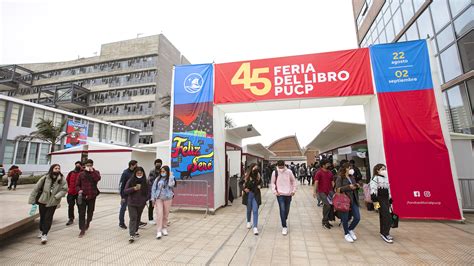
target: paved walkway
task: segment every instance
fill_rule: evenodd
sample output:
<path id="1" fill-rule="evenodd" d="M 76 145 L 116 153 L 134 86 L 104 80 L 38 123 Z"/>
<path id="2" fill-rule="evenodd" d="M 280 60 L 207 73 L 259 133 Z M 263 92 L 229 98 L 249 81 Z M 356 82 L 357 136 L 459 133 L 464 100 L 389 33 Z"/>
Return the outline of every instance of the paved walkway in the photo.
<path id="1" fill-rule="evenodd" d="M 343 238 L 342 229 L 337 227 L 325 231 L 321 226 L 321 208 L 316 207 L 309 186 L 301 186 L 292 203 L 289 221 L 289 235 L 282 237 L 276 200 L 268 190 L 263 190 L 263 203 L 260 209 L 259 236 L 255 236 L 245 228 L 245 210 L 238 198 L 233 206 L 218 210 L 216 215 L 205 216 L 201 213 L 177 212 L 171 214 L 171 224 L 168 236 L 160 240 L 155 239 L 155 228 L 149 225 L 140 231 L 142 237 L 133 244 L 128 244 L 128 232 L 117 227 L 119 195 L 102 194 L 98 200 L 94 219 L 89 230 L 83 239 L 76 238 L 79 232 L 76 222 L 72 227 L 66 227 L 67 213 L 65 205 L 56 212 L 55 219 L 47 245 L 41 245 L 39 240 L 35 237 L 37 232 L 26 232 L 0 247 L 0 265 L 72 264 L 139 264 L 166 264 L 257 265 L 268 265 L 381 264 L 472 264 L 474 260 L 474 232 L 472 223 L 459 224 L 424 221 L 400 221 L 400 228 L 391 231 L 396 241 L 392 245 L 384 243 L 378 235 L 378 218 L 377 213 L 362 211 L 362 220 L 356 230 L 359 238 L 355 243 L 347 243 Z"/>

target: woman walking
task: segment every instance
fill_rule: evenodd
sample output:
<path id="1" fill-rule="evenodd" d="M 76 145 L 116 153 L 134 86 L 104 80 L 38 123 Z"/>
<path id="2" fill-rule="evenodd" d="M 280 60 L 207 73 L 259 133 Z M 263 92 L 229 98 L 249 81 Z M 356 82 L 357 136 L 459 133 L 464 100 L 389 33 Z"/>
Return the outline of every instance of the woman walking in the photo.
<path id="1" fill-rule="evenodd" d="M 10 189 L 16 190 L 17 184 L 20 177 L 22 173 L 18 166 L 14 165 L 12 166 L 11 166 L 9 170 L 8 175 L 10 178 L 10 183 L 8 187 L 8 190 L 12 190 Z"/>
<path id="2" fill-rule="evenodd" d="M 252 163 L 247 170 L 245 174 L 244 179 L 239 182 L 240 186 L 243 191 L 242 204 L 247 205 L 247 228 L 249 229 L 253 227 L 253 231 L 254 235 L 258 235 L 258 210 L 261 203 L 261 193 L 260 189 L 263 182 L 259 172 L 258 166 L 256 163 Z M 250 221 L 253 212 L 253 225 Z"/>
<path id="3" fill-rule="evenodd" d="M 136 238 L 140 236 L 138 232 L 140 221 L 142 214 L 144 208 L 146 204 L 149 197 L 149 188 L 147 180 L 145 176 L 145 172 L 143 168 L 138 166 L 134 170 L 133 175 L 127 182 L 125 186 L 124 192 L 127 196 L 127 200 L 129 215 L 129 233 L 130 235 L 129 242 L 133 243 Z"/>
<path id="4" fill-rule="evenodd" d="M 370 182 L 370 190 L 372 202 L 378 202 L 380 206 L 379 211 L 380 235 L 383 240 L 388 243 L 393 243 L 393 238 L 390 234 L 391 223 L 390 210 L 390 206 L 392 202 L 389 183 L 385 164 L 377 164 L 373 170 L 373 176 Z"/>
<path id="5" fill-rule="evenodd" d="M 156 178 L 154 182 L 152 187 L 151 200 L 153 201 L 156 212 L 156 218 L 157 232 L 156 239 L 161 239 L 162 236 L 167 236 L 168 234 L 167 228 L 168 222 L 168 217 L 171 206 L 172 200 L 174 196 L 173 188 L 175 185 L 175 179 L 171 175 L 169 166 L 164 165 L 160 171 L 160 176 Z"/>
<path id="6" fill-rule="evenodd" d="M 66 180 L 60 170 L 60 164 L 53 164 L 46 175 L 40 178 L 30 195 L 28 203 L 33 205 L 38 204 L 39 205 L 40 221 L 39 225 L 40 233 L 37 238 L 41 238 L 41 244 L 47 244 L 47 236 L 51 227 L 53 218 L 55 211 L 61 200 L 66 194 L 68 189 Z"/>
<path id="7" fill-rule="evenodd" d="M 352 174 L 355 171 L 350 167 L 349 163 L 344 163 L 340 168 L 338 177 L 336 180 L 336 192 L 343 193 L 349 197 L 350 201 L 350 212 L 340 212 L 340 217 L 342 221 L 345 236 L 345 240 L 351 243 L 358 239 L 354 231 L 356 227 L 360 220 L 359 202 L 358 201 L 357 190 L 360 186 L 356 182 Z M 349 218 L 349 214 L 351 215 L 352 221 L 350 225 L 348 225 Z"/>

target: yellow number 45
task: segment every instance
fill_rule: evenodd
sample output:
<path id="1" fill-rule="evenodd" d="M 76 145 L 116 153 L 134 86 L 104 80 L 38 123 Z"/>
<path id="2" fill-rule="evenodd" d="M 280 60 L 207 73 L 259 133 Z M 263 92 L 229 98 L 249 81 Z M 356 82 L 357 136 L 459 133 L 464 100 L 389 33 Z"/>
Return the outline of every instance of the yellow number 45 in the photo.
<path id="1" fill-rule="evenodd" d="M 271 82 L 268 78 L 260 77 L 260 73 L 261 74 L 269 73 L 269 67 L 263 68 L 256 68 L 251 71 L 251 66 L 249 62 L 245 63 L 244 62 L 236 72 L 231 81 L 231 85 L 243 85 L 244 89 L 250 89 L 251 93 L 257 96 L 262 96 L 267 94 L 271 89 Z M 260 88 L 255 84 L 263 84 L 262 88 Z"/>

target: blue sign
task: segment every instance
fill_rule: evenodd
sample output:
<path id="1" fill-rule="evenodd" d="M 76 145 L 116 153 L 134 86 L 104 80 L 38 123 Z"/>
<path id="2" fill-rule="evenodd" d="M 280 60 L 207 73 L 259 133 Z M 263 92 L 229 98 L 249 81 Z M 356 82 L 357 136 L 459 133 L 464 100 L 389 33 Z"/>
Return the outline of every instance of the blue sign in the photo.
<path id="1" fill-rule="evenodd" d="M 213 64 L 201 64 L 199 65 L 183 65 L 175 67 L 174 82 L 174 104 L 194 104 L 202 102 L 213 102 L 213 92 L 212 88 L 213 78 Z"/>
<path id="2" fill-rule="evenodd" d="M 173 133 L 171 152 L 171 169 L 175 178 L 178 179 L 186 179 L 191 178 L 196 175 L 211 173 L 214 171 L 214 154 L 213 139 L 211 138 L 197 136 L 192 133 Z"/>
<path id="3" fill-rule="evenodd" d="M 375 45 L 370 47 L 370 52 L 377 93 L 420 90 L 433 89 L 428 50 L 426 40 L 419 40 L 414 41 L 389 44 Z"/>

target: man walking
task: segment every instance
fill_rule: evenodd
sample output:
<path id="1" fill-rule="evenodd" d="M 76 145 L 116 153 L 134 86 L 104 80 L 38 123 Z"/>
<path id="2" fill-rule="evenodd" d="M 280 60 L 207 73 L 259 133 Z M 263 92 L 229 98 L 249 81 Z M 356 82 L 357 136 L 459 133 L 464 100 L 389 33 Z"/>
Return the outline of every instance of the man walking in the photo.
<path id="1" fill-rule="evenodd" d="M 331 225 L 329 222 L 329 216 L 331 208 L 331 205 L 328 200 L 329 193 L 333 190 L 334 185 L 333 176 L 332 172 L 329 169 L 331 163 L 324 158 L 321 162 L 321 166 L 320 170 L 316 174 L 314 180 L 315 184 L 315 188 L 312 196 L 316 198 L 319 197 L 323 204 L 323 213 L 322 224 L 323 228 L 327 229 L 331 229 Z"/>
<path id="2" fill-rule="evenodd" d="M 80 173 L 78 178 L 76 182 L 76 190 L 78 193 L 79 224 L 80 232 L 79 236 L 81 239 L 84 235 L 86 230 L 88 230 L 90 223 L 92 220 L 93 214 L 95 207 L 96 198 L 100 192 L 97 187 L 97 185 L 101 178 L 99 171 L 95 170 L 93 167 L 93 160 L 88 159 L 85 164 L 85 169 Z M 86 217 L 86 211 L 87 213 L 87 220 Z"/>
<path id="3" fill-rule="evenodd" d="M 155 168 L 150 171 L 148 178 L 148 182 L 150 190 L 150 194 L 151 196 L 151 192 L 152 186 L 156 178 L 160 176 L 160 173 L 162 164 L 162 160 L 160 159 L 156 159 L 154 162 Z M 157 223 L 155 222 L 153 217 L 154 213 L 154 209 L 152 200 L 149 200 L 148 203 L 148 211 L 149 223 L 153 225 Z"/>
<path id="4" fill-rule="evenodd" d="M 120 182 L 119 184 L 121 200 L 121 205 L 119 213 L 119 227 L 123 229 L 127 229 L 124 218 L 125 216 L 125 212 L 127 208 L 127 196 L 124 192 L 125 186 L 127 182 L 133 175 L 133 174 L 138 162 L 135 160 L 131 160 L 128 164 L 128 168 L 124 170 L 121 176 Z"/>
<path id="5" fill-rule="evenodd" d="M 287 221 L 290 209 L 290 205 L 292 198 L 296 191 L 296 180 L 294 175 L 292 171 L 286 168 L 283 160 L 279 160 L 277 163 L 277 169 L 273 173 L 271 179 L 271 187 L 273 194 L 277 196 L 277 200 L 279 205 L 281 224 L 282 224 L 282 234 L 287 236 L 288 232 Z"/>
<path id="6" fill-rule="evenodd" d="M 82 171 L 82 167 L 83 165 L 81 161 L 77 161 L 75 164 L 75 168 L 74 170 L 69 172 L 66 178 L 67 183 L 68 187 L 67 201 L 68 205 L 68 221 L 66 224 L 66 226 L 72 225 L 75 217 L 74 214 L 74 206 L 75 206 L 78 194 L 76 188 L 76 182 L 79 176 Z"/>

